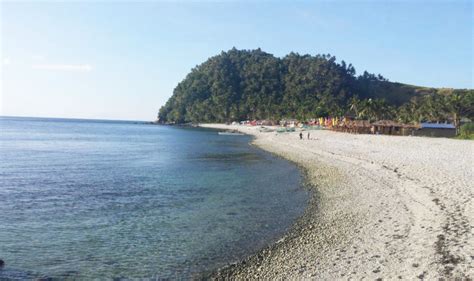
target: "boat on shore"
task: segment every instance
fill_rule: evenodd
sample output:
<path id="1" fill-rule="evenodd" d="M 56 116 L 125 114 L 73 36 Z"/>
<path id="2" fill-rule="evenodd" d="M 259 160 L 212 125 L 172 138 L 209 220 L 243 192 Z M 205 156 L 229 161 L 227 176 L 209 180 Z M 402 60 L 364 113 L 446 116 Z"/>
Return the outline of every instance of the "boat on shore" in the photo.
<path id="1" fill-rule="evenodd" d="M 263 126 L 258 130 L 261 132 L 267 133 L 268 132 L 274 132 L 275 130 L 270 128 L 264 127 Z"/>
<path id="2" fill-rule="evenodd" d="M 222 132 L 218 132 L 218 135 L 235 135 L 239 136 L 240 135 L 244 135 L 244 134 L 237 131 L 224 131 Z"/>
<path id="3" fill-rule="evenodd" d="M 297 130 L 293 127 L 283 127 L 278 129 L 277 128 L 277 133 L 293 132 L 294 132 Z"/>
<path id="4" fill-rule="evenodd" d="M 217 132 L 218 135 L 225 136 L 241 136 L 245 135 L 240 132 L 235 130 L 231 130 L 233 131 L 227 131 Z"/>

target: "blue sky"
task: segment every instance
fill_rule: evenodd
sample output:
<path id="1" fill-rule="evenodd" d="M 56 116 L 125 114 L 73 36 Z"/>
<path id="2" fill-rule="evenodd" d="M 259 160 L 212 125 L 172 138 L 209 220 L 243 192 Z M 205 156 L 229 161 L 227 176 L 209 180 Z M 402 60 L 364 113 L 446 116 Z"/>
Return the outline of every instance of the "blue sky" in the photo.
<path id="1" fill-rule="evenodd" d="M 171 96 L 173 89 L 193 67 L 210 57 L 230 48 L 247 49 L 259 48 L 280 57 L 292 51 L 304 54 L 331 54 L 354 65 L 358 74 L 366 70 L 372 73 L 380 73 L 391 81 L 436 87 L 473 88 L 473 1 L 329 1 L 320 2 L 220 1 L 206 2 L 108 1 L 56 2 L 1 2 L 1 115 L 92 118 L 135 120 L 154 120 L 159 108 Z"/>

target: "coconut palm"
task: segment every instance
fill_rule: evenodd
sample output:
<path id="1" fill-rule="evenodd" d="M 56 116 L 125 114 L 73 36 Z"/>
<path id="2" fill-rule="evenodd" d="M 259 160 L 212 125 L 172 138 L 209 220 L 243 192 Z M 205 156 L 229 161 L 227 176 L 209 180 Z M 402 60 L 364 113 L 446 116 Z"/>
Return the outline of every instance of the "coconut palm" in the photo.
<path id="1" fill-rule="evenodd" d="M 453 92 L 453 93 L 444 97 L 444 109 L 447 114 L 451 117 L 456 128 L 457 133 L 459 132 L 460 122 L 461 117 L 465 116 L 471 119 L 474 117 L 474 92 L 472 89 L 470 92 L 464 93 Z"/>

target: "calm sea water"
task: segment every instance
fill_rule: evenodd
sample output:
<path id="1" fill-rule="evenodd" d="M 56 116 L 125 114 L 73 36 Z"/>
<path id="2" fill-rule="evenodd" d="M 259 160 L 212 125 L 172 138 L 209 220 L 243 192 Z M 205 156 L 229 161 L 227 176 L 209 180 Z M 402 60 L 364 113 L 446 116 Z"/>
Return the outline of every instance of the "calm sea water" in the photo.
<path id="1" fill-rule="evenodd" d="M 301 176 L 295 166 L 249 145 L 250 138 L 246 136 L 220 136 L 214 131 L 156 126 L 126 122 L 1 117 L 0 122 L 0 256 L 6 263 L 6 267 L 0 271 L 0 278 L 31 278 L 40 276 L 64 278 L 163 278 L 186 277 L 224 265 L 257 250 L 282 234 L 302 212 L 308 196 L 300 186 Z"/>

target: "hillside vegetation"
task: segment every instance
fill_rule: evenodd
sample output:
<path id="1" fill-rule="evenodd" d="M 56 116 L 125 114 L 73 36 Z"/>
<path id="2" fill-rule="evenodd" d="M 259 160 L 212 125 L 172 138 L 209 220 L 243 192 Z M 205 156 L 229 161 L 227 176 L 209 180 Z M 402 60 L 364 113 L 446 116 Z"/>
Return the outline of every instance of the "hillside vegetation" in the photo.
<path id="1" fill-rule="evenodd" d="M 451 120 L 458 124 L 462 116 L 473 119 L 474 97 L 474 90 L 426 88 L 391 82 L 382 76 L 367 73 L 357 76 L 353 66 L 342 61 L 338 64 L 335 57 L 330 55 L 303 55 L 291 53 L 281 59 L 260 50 L 238 50 L 234 48 L 209 59 L 196 67 L 175 88 L 172 96 L 160 110 L 158 115 L 160 122 L 173 123 L 200 122 L 225 122 L 256 119 L 279 120 L 283 118 L 294 118 L 302 120 L 324 116 L 336 116 L 349 115 L 361 119 L 375 120 L 380 119 L 396 119 L 403 122 L 440 121 Z"/>

